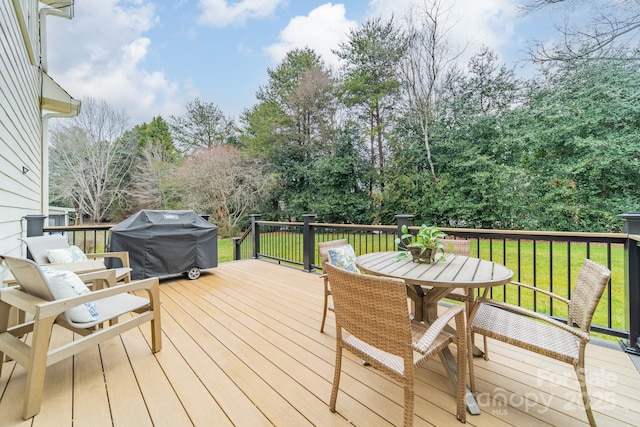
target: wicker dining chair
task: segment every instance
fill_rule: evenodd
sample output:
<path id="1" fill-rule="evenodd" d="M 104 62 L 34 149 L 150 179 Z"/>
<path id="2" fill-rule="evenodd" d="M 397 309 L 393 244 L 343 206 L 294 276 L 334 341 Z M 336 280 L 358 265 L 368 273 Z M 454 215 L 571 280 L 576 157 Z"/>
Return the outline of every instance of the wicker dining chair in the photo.
<path id="1" fill-rule="evenodd" d="M 456 392 L 457 402 L 456 417 L 466 423 L 465 395 L 466 391 L 466 346 L 464 309 L 459 306 L 451 307 L 430 326 L 410 320 L 407 304 L 406 283 L 400 279 L 374 276 L 354 273 L 326 264 L 325 271 L 331 283 L 336 323 L 336 358 L 333 384 L 330 402 L 330 411 L 335 412 L 341 372 L 342 353 L 345 348 L 364 361 L 402 383 L 404 387 L 404 426 L 413 425 L 414 409 L 414 370 L 453 342 L 457 345 L 457 375 Z M 443 329 L 451 319 L 455 319 L 456 336 L 447 332 Z"/>
<path id="2" fill-rule="evenodd" d="M 587 391 L 584 362 L 586 345 L 590 340 L 589 330 L 595 310 L 611 275 L 608 268 L 585 258 L 578 275 L 570 300 L 544 290 L 520 283 L 513 283 L 520 287 L 546 295 L 568 305 L 568 320 L 566 324 L 541 314 L 516 306 L 482 297 L 478 298 L 468 322 L 469 333 L 478 333 L 572 365 L 575 370 L 580 386 L 587 417 L 591 427 L 596 425 Z M 473 358 L 469 351 L 469 362 L 471 389 L 475 391 L 473 371 Z M 485 359 L 488 359 L 488 351 L 485 347 Z M 574 328 L 574 323 L 579 329 Z"/>
<path id="3" fill-rule="evenodd" d="M 347 245 L 348 241 L 344 239 L 321 242 L 318 243 L 318 249 L 321 265 L 323 269 L 323 274 L 319 277 L 323 279 L 324 285 L 324 304 L 320 332 L 323 332 L 325 324 L 327 312 L 328 310 L 333 311 L 333 305 L 329 304 L 329 296 L 331 296 L 331 287 L 327 276 L 324 270 L 324 265 L 329 261 L 329 249 L 341 247 Z"/>

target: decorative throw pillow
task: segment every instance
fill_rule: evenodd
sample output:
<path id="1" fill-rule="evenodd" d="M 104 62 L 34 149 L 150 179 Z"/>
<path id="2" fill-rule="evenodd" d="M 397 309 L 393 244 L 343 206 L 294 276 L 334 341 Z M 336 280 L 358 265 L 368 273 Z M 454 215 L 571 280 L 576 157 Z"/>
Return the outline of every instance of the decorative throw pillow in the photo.
<path id="1" fill-rule="evenodd" d="M 328 251 L 329 262 L 333 265 L 351 272 L 360 273 L 360 272 L 356 265 L 356 256 L 353 247 L 349 244 L 341 247 L 335 248 L 330 248 Z"/>
<path id="2" fill-rule="evenodd" d="M 52 249 L 47 250 L 47 255 L 51 263 L 67 263 L 88 261 L 87 257 L 84 253 L 78 246 L 74 245 L 70 245 L 68 248 Z"/>
<path id="3" fill-rule="evenodd" d="M 49 269 L 45 267 L 42 271 L 48 283 L 51 293 L 56 300 L 87 294 L 91 292 L 78 276 L 74 273 L 69 271 Z M 91 301 L 68 309 L 65 312 L 69 320 L 78 323 L 90 322 L 98 319 L 99 314 L 97 305 L 95 301 Z"/>

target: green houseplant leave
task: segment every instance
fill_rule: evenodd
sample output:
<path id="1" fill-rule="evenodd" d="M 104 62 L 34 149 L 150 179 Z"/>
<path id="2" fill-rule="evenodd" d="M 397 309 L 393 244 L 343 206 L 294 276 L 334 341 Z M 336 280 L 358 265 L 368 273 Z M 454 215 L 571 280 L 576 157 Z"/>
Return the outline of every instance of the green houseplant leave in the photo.
<path id="1" fill-rule="evenodd" d="M 402 249 L 403 245 L 406 250 L 398 254 L 396 260 L 404 258 L 411 254 L 414 262 L 419 262 L 430 263 L 434 261 L 436 253 L 440 250 L 444 259 L 444 245 L 440 239 L 448 236 L 436 227 L 423 224 L 415 235 L 411 234 L 407 226 L 403 225 L 401 229 L 402 233 L 401 237 L 395 239 L 395 243 Z"/>

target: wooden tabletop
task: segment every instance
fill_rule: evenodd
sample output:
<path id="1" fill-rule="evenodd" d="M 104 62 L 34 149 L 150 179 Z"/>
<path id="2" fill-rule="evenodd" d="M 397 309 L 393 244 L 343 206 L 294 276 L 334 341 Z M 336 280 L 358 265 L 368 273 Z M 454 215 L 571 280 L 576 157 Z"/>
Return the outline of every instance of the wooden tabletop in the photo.
<path id="1" fill-rule="evenodd" d="M 513 272 L 506 266 L 486 260 L 453 254 L 448 254 L 444 260 L 437 259 L 431 264 L 413 262 L 410 256 L 399 260 L 395 259 L 399 252 L 375 252 L 359 256 L 356 261 L 359 268 L 369 274 L 403 279 L 412 284 L 424 286 L 451 288 L 475 288 L 499 286 L 508 283 L 513 276 Z"/>

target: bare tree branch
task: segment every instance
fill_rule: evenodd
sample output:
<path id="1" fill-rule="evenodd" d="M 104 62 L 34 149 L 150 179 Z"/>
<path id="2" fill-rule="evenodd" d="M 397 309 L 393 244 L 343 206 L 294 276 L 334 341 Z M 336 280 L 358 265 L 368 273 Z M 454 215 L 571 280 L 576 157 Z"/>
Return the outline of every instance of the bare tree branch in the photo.
<path id="1" fill-rule="evenodd" d="M 50 160 L 52 200 L 68 201 L 78 208 L 79 214 L 88 214 L 93 222 L 98 222 L 103 219 L 107 211 L 124 191 L 124 184 L 131 168 L 135 151 L 135 142 L 123 138 L 127 125 L 128 119 L 124 112 L 116 112 L 108 103 L 90 98 L 83 101 L 83 107 L 79 116 L 64 122 L 53 130 L 51 134 Z"/>
<path id="2" fill-rule="evenodd" d="M 272 182 L 270 178 L 262 174 L 260 165 L 247 159 L 234 147 L 226 145 L 196 150 L 182 165 L 180 171 L 183 202 L 188 208 L 203 212 L 211 212 L 216 223 L 220 226 L 222 235 L 230 235 L 235 229 L 240 221 L 248 215 L 258 204 L 267 191 Z"/>
<path id="3" fill-rule="evenodd" d="M 467 47 L 454 51 L 449 43 L 448 37 L 456 22 L 450 22 L 451 7 L 445 7 L 443 0 L 425 0 L 413 4 L 405 19 L 411 39 L 411 43 L 403 69 L 405 89 L 409 110 L 418 118 L 427 156 L 427 161 L 433 178 L 437 179 L 435 168 L 431 156 L 431 146 L 429 138 L 429 129 L 433 120 L 437 93 L 445 72 L 460 56 Z"/>
<path id="4" fill-rule="evenodd" d="M 555 25 L 562 41 L 549 45 L 539 41 L 534 41 L 529 53 L 531 59 L 535 62 L 602 59 L 637 59 L 637 40 L 640 33 L 640 9 L 638 5 L 638 0 L 605 0 L 596 2 L 588 0 L 527 0 L 521 6 L 521 10 L 525 13 L 534 13 L 548 6 L 554 6 L 559 11 L 563 8 L 565 17 L 563 25 Z M 579 18 L 572 16 L 578 10 L 581 14 L 588 13 L 589 20 L 581 22 Z"/>

